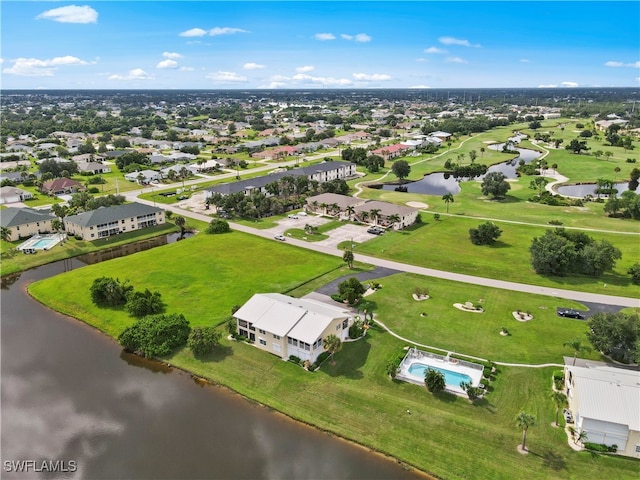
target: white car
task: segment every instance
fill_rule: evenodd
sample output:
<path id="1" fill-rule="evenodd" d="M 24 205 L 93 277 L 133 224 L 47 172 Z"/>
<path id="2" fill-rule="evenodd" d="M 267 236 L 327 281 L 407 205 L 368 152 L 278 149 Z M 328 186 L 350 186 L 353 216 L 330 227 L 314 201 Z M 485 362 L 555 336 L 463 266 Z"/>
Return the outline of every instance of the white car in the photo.
<path id="1" fill-rule="evenodd" d="M 308 215 L 307 212 L 302 211 L 297 214 L 300 216 L 306 216 Z"/>
<path id="2" fill-rule="evenodd" d="M 287 239 L 281 234 L 276 234 L 275 236 L 274 234 L 274 239 L 281 241 L 285 241 Z"/>
<path id="3" fill-rule="evenodd" d="M 297 214 L 290 214 L 289 213 L 288 218 L 293 219 L 297 219 L 299 218 Z"/>

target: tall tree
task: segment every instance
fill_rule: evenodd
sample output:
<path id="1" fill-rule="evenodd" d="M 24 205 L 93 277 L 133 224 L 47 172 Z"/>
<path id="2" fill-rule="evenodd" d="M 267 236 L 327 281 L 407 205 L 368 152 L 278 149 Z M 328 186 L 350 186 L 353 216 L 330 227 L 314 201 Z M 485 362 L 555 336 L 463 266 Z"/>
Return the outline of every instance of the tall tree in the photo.
<path id="1" fill-rule="evenodd" d="M 582 352 L 590 352 L 591 348 L 586 345 L 584 345 L 580 339 L 576 337 L 573 339 L 564 343 L 563 346 L 571 348 L 574 352 L 574 357 L 572 365 L 575 365 L 578 354 Z"/>
<path id="2" fill-rule="evenodd" d="M 3 226 L 4 227 L 0 227 L 0 238 L 5 241 L 9 241 L 11 237 L 12 233 L 11 229 Z"/>
<path id="3" fill-rule="evenodd" d="M 494 198 L 503 198 L 510 189 L 510 184 L 506 181 L 506 177 L 500 172 L 491 172 L 486 174 L 482 182 L 481 187 L 482 193 L 486 196 L 490 195 Z"/>
<path id="4" fill-rule="evenodd" d="M 333 365 L 335 365 L 334 354 L 341 350 L 342 346 L 342 342 L 339 337 L 334 334 L 331 334 L 323 339 L 323 348 L 330 353 L 331 363 Z"/>
<path id="5" fill-rule="evenodd" d="M 446 206 L 446 211 L 448 214 L 449 210 L 449 204 L 455 202 L 454 197 L 452 193 L 446 193 L 446 194 L 442 196 L 442 200 L 445 202 Z"/>
<path id="6" fill-rule="evenodd" d="M 403 160 L 398 160 L 393 163 L 392 167 L 392 171 L 397 178 L 400 180 L 402 180 L 410 175 L 411 168 L 407 161 Z"/>
<path id="7" fill-rule="evenodd" d="M 181 235 L 183 235 L 185 230 L 186 220 L 183 216 L 176 216 L 174 220 L 175 225 L 179 227 L 181 232 Z"/>
<path id="8" fill-rule="evenodd" d="M 346 250 L 343 255 L 343 260 L 347 265 L 349 269 L 353 268 L 354 259 L 354 255 L 352 250 Z"/>
<path id="9" fill-rule="evenodd" d="M 526 442 L 527 432 L 529 428 L 536 425 L 536 420 L 534 416 L 524 411 L 520 411 L 516 417 L 516 426 L 523 429 L 522 445 L 522 450 L 527 451 Z"/>

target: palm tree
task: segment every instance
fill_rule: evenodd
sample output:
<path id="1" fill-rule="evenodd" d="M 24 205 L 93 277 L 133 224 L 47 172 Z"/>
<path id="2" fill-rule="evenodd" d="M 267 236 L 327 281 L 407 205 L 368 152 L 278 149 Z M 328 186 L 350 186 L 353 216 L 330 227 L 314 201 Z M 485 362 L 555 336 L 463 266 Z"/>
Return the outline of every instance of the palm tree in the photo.
<path id="1" fill-rule="evenodd" d="M 591 348 L 585 345 L 583 345 L 580 339 L 576 337 L 573 339 L 564 343 L 563 346 L 569 347 L 574 350 L 574 356 L 573 365 L 575 365 L 577 356 L 581 351 L 590 352 Z"/>
<path id="2" fill-rule="evenodd" d="M 350 205 L 345 208 L 347 215 L 348 213 L 348 218 L 351 220 L 355 212 L 355 208 L 352 206 Z"/>
<path id="3" fill-rule="evenodd" d="M 373 224 L 377 224 L 378 218 L 379 212 L 380 214 L 380 209 L 371 209 L 369 212 L 369 218 L 375 223 Z"/>
<path id="4" fill-rule="evenodd" d="M 338 352 L 342 347 L 342 343 L 339 337 L 334 334 L 330 334 L 325 338 L 323 340 L 323 348 L 330 353 L 331 363 L 333 365 L 335 365 L 335 361 L 333 359 L 334 354 Z"/>
<path id="5" fill-rule="evenodd" d="M 10 241 L 10 240 L 12 233 L 11 229 L 3 226 L 4 227 L 0 227 L 0 238 L 5 241 Z"/>
<path id="6" fill-rule="evenodd" d="M 324 202 L 323 202 L 319 205 L 322 210 L 322 214 L 325 215 L 327 214 L 327 208 L 328 204 Z"/>
<path id="7" fill-rule="evenodd" d="M 484 148 L 486 147 L 480 147 L 481 157 L 483 157 L 483 155 L 486 149 Z"/>
<path id="8" fill-rule="evenodd" d="M 565 394 L 559 391 L 552 391 L 551 397 L 554 402 L 556 406 L 555 425 L 558 426 L 558 419 L 560 408 L 567 406 L 567 398 Z"/>
<path id="9" fill-rule="evenodd" d="M 310 204 L 313 209 L 314 213 L 317 212 L 318 206 L 319 205 L 317 201 L 313 200 Z"/>
<path id="10" fill-rule="evenodd" d="M 536 425 L 536 420 L 534 416 L 522 410 L 516 417 L 516 424 L 518 427 L 523 429 L 522 450 L 527 450 L 526 443 L 526 439 L 528 428 Z"/>
<path id="11" fill-rule="evenodd" d="M 449 203 L 453 203 L 454 201 L 454 197 L 452 193 L 446 193 L 446 194 L 442 196 L 442 200 L 445 202 L 446 206 L 446 211 L 448 214 L 449 210 Z"/>
<path id="12" fill-rule="evenodd" d="M 582 430 L 574 436 L 574 443 L 577 444 L 580 442 L 583 442 L 583 444 L 585 440 L 587 440 L 588 435 L 586 431 L 584 430 Z"/>
<path id="13" fill-rule="evenodd" d="M 186 222 L 185 218 L 182 216 L 176 216 L 174 221 L 175 225 L 179 227 L 181 231 L 181 235 L 184 235 L 185 226 Z"/>
<path id="14" fill-rule="evenodd" d="M 388 217 L 388 220 L 392 226 L 401 221 L 401 217 L 397 214 L 393 214 Z"/>
<path id="15" fill-rule="evenodd" d="M 470 159 L 472 164 L 474 163 L 477 157 L 477 153 L 476 150 L 471 150 L 469 153 Z"/>
<path id="16" fill-rule="evenodd" d="M 441 371 L 429 368 L 425 372 L 425 384 L 427 389 L 432 393 L 436 393 L 445 389 L 446 383 L 444 375 Z"/>

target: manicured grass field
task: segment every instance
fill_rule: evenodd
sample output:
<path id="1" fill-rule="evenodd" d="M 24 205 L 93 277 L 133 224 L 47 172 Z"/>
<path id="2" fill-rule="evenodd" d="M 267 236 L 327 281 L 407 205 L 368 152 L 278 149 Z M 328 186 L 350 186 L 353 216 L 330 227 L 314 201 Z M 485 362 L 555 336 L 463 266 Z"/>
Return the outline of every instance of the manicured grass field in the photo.
<path id="1" fill-rule="evenodd" d="M 197 360 L 187 348 L 164 360 L 233 389 L 259 403 L 281 411 L 290 416 L 388 454 L 408 464 L 446 479 L 512 479 L 515 472 L 525 472 L 530 479 L 603 478 L 636 478 L 638 463 L 627 459 L 572 452 L 562 431 L 551 426 L 555 413 L 550 394 L 552 368 L 500 368 L 496 377 L 489 384 L 487 397 L 473 405 L 465 399 L 447 394 L 433 396 L 422 387 L 389 380 L 385 372 L 386 362 L 406 345 L 376 326 L 360 341 L 346 343 L 333 364 L 326 363 L 314 374 L 246 344 L 224 340 L 217 352 Z M 303 282 L 324 273 L 323 282 L 345 273 L 336 269 L 339 260 L 235 232 L 216 236 L 202 234 L 182 242 L 69 272 L 31 285 L 29 292 L 42 302 L 81 319 L 115 337 L 131 320 L 120 310 L 96 309 L 89 300 L 88 288 L 93 278 L 111 276 L 130 280 L 135 287 L 161 291 L 169 312 L 183 312 L 193 325 L 214 324 L 229 315 L 231 306 L 244 302 L 253 292 L 294 290 L 299 296 L 318 286 L 315 279 L 304 287 Z M 451 299 L 472 300 L 469 296 L 483 294 L 488 313 L 479 315 L 478 322 L 487 321 L 498 325 L 497 317 L 517 303 L 528 309 L 551 304 L 553 299 L 511 297 L 511 292 L 476 292 L 463 286 L 402 275 L 382 280 L 383 288 L 370 299 L 376 302 L 380 319 L 412 336 L 430 339 L 433 334 L 421 331 L 422 321 L 411 326 L 412 302 L 406 291 L 417 283 L 431 288 L 434 298 L 421 303 L 420 309 L 435 309 L 423 322 L 436 321 L 442 338 L 459 334 L 459 310 L 443 308 Z M 508 357 L 561 360 L 566 335 L 580 332 L 580 327 L 563 327 L 536 311 L 536 318 L 521 329 L 513 327 L 514 337 L 500 337 L 491 325 L 489 339 L 484 342 L 485 329 L 476 328 L 477 336 L 460 350 L 468 352 L 482 346 L 482 351 L 494 359 L 500 358 L 501 340 L 518 344 L 507 348 Z M 530 454 L 524 457 L 515 451 L 522 433 L 515 425 L 514 416 L 523 409 L 537 416 L 538 426 L 530 429 L 528 440 Z M 448 319 L 437 320 L 437 307 Z M 529 353 L 516 353 L 519 347 Z"/>
<path id="2" fill-rule="evenodd" d="M 525 283 L 597 293 L 627 296 L 640 296 L 640 287 L 631 284 L 630 276 L 626 274 L 627 269 L 640 258 L 640 246 L 637 236 L 604 234 L 597 232 L 587 232 L 596 240 L 606 239 L 622 251 L 622 259 L 618 261 L 614 271 L 597 278 L 581 276 L 563 277 L 547 277 L 536 274 L 531 268 L 529 249 L 532 238 L 542 236 L 546 228 L 500 223 L 503 234 L 493 246 L 476 246 L 469 241 L 468 230 L 477 227 L 479 220 L 454 217 L 443 217 L 438 222 L 429 217 L 424 224 L 404 231 L 387 233 L 358 246 L 355 251 L 356 257 L 358 253 L 396 260 L 405 263 L 454 272 Z"/>

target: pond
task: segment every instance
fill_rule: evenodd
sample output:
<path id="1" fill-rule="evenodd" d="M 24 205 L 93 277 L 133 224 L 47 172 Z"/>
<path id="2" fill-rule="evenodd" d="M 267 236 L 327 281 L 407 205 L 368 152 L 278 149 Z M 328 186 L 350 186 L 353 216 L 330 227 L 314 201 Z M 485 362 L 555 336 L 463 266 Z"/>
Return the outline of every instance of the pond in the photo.
<path id="1" fill-rule="evenodd" d="M 395 184 L 383 184 L 380 188 L 391 191 L 401 191 L 409 193 L 416 193 L 432 195 L 443 195 L 448 193 L 455 194 L 459 193 L 461 189 L 460 182 L 473 180 L 480 181 L 484 178 L 484 175 L 473 179 L 465 178 L 457 178 L 449 173 L 435 172 L 424 176 L 421 180 L 402 184 L 401 189 L 398 189 L 399 185 Z M 500 172 L 504 174 L 506 178 L 517 178 L 516 170 L 521 160 L 528 163 L 539 157 L 542 153 L 528 149 L 515 148 L 519 152 L 519 156 L 511 160 L 499 163 L 488 168 L 487 173 L 492 172 Z M 500 150 L 504 144 L 489 145 L 489 149 Z"/>

